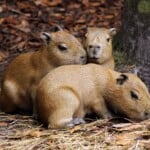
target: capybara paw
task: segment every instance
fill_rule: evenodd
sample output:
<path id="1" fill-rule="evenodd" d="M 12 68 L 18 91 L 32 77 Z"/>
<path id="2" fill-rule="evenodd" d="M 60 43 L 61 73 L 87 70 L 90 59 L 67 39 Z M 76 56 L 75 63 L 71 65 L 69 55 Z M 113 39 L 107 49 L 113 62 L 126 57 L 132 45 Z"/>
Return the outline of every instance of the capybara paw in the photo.
<path id="1" fill-rule="evenodd" d="M 71 121 L 74 125 L 83 124 L 86 122 L 81 118 L 73 118 L 73 120 Z"/>
<path id="2" fill-rule="evenodd" d="M 112 115 L 110 113 L 106 112 L 103 117 L 105 119 L 111 119 L 112 117 Z"/>

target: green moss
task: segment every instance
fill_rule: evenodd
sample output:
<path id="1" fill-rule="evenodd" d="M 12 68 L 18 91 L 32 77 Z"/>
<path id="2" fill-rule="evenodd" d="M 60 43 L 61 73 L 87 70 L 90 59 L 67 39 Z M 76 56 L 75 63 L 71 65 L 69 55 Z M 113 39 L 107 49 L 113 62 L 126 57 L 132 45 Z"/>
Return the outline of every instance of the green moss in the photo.
<path id="1" fill-rule="evenodd" d="M 146 13 L 146 14 L 150 13 L 150 0 L 141 0 L 138 5 L 138 9 L 139 13 Z"/>
<path id="2" fill-rule="evenodd" d="M 126 59 L 126 55 L 124 51 L 122 49 L 121 44 L 121 40 L 120 42 L 121 36 L 119 32 L 114 38 L 113 43 L 113 53 L 115 61 L 116 66 L 127 65 L 132 65 L 136 62 L 133 62 L 133 60 L 129 59 L 130 58 Z"/>
<path id="3" fill-rule="evenodd" d="M 116 33 L 118 34 L 114 37 L 113 42 L 113 51 L 115 62 L 116 65 L 120 65 L 125 63 L 124 60 L 124 56 L 123 51 L 121 51 L 120 37 L 120 33 Z"/>
<path id="4" fill-rule="evenodd" d="M 115 63 L 116 65 L 120 65 L 126 63 L 124 61 L 124 57 L 122 52 L 120 51 L 114 51 L 114 55 Z"/>

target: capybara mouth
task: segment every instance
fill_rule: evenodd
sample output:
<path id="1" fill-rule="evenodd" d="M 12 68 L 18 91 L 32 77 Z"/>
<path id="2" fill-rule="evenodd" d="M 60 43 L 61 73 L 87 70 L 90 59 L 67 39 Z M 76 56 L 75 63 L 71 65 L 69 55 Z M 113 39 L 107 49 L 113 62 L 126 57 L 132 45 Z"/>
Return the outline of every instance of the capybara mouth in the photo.
<path id="1" fill-rule="evenodd" d="M 82 60 L 82 63 L 80 64 L 86 64 L 87 63 L 87 59 Z"/>
<path id="2" fill-rule="evenodd" d="M 99 58 L 95 57 L 89 57 L 88 60 L 88 62 L 92 63 L 99 64 Z"/>

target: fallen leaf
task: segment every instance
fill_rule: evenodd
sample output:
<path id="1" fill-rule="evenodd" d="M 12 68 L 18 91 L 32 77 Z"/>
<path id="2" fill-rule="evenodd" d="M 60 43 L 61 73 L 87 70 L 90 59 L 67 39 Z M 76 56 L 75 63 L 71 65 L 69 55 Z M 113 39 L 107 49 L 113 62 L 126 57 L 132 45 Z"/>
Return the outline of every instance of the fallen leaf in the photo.
<path id="1" fill-rule="evenodd" d="M 71 9 L 76 9 L 80 7 L 82 5 L 75 3 L 73 3 L 69 5 L 68 8 Z"/>
<path id="2" fill-rule="evenodd" d="M 23 21 L 22 19 L 21 24 L 14 26 L 15 28 L 19 29 L 19 30 L 24 32 L 27 33 L 31 32 L 28 21 L 24 20 Z"/>
<path id="3" fill-rule="evenodd" d="M 69 131 L 71 134 L 75 132 L 80 131 L 82 127 L 80 126 L 82 125 L 78 125 L 76 126 L 69 130 Z"/>
<path id="4" fill-rule="evenodd" d="M 40 137 L 41 136 L 41 132 L 39 131 L 31 131 L 28 135 L 32 137 Z"/>
<path id="5" fill-rule="evenodd" d="M 121 134 L 116 135 L 115 139 L 116 137 L 115 144 L 118 145 L 123 146 L 127 146 L 132 144 L 137 141 L 134 140 L 138 137 L 133 133 L 125 133 Z"/>
<path id="6" fill-rule="evenodd" d="M 118 124 L 113 124 L 112 127 L 119 128 L 127 127 L 133 124 L 129 123 L 120 123 Z"/>
<path id="7" fill-rule="evenodd" d="M 110 19 L 114 18 L 114 15 L 108 15 L 104 16 L 104 19 Z"/>
<path id="8" fill-rule="evenodd" d="M 89 5 L 89 0 L 82 0 L 83 6 L 84 4 L 87 8 Z"/>
<path id="9" fill-rule="evenodd" d="M 115 130 L 122 131 L 131 131 L 140 129 L 144 127 L 143 125 L 139 124 L 135 124 L 131 123 L 133 124 L 127 123 L 128 124 L 124 123 L 125 124 L 119 124 L 111 126 L 117 129 Z"/>
<path id="10" fill-rule="evenodd" d="M 0 24 L 2 24 L 3 23 L 5 19 L 4 18 L 0 18 Z"/>
<path id="11" fill-rule="evenodd" d="M 94 2 L 90 4 L 94 7 L 100 6 L 101 3 L 99 2 Z"/>
<path id="12" fill-rule="evenodd" d="M 61 1 L 63 0 L 52 0 L 50 3 L 49 1 L 47 2 L 48 6 L 55 6 L 63 2 Z"/>
<path id="13" fill-rule="evenodd" d="M 23 132 L 21 131 L 17 131 L 16 134 L 18 136 L 24 137 L 28 136 L 33 137 L 40 137 L 41 136 L 41 132 L 37 130 L 27 130 Z"/>
<path id="14" fill-rule="evenodd" d="M 20 42 L 17 46 L 17 50 L 18 48 L 19 52 L 23 51 L 24 47 L 25 47 L 26 43 L 27 42 L 24 41 Z"/>
<path id="15" fill-rule="evenodd" d="M 61 1 L 63 0 L 51 0 L 53 1 L 45 0 L 36 0 L 35 3 L 37 5 L 50 6 L 55 6 L 63 2 Z"/>
<path id="16" fill-rule="evenodd" d="M 26 10 L 33 9 L 33 4 L 32 6 L 29 2 L 25 1 L 22 3 L 21 1 L 17 1 L 18 8 L 23 9 L 21 10 Z"/>
<path id="17" fill-rule="evenodd" d="M 9 24 L 17 25 L 20 24 L 20 21 L 16 18 L 12 16 L 9 16 L 5 18 L 3 22 Z"/>
<path id="18" fill-rule="evenodd" d="M 8 123 L 4 122 L 0 122 L 0 127 L 7 127 L 8 125 Z"/>
<path id="19" fill-rule="evenodd" d="M 9 53 L 5 52 L 0 51 L 0 62 L 4 61 L 8 56 L 8 54 Z"/>
<path id="20" fill-rule="evenodd" d="M 85 19 L 82 18 L 78 20 L 77 19 L 76 23 L 85 23 Z"/>
<path id="21" fill-rule="evenodd" d="M 3 11 L 3 7 L 1 5 L 0 7 L 0 13 L 4 12 Z"/>

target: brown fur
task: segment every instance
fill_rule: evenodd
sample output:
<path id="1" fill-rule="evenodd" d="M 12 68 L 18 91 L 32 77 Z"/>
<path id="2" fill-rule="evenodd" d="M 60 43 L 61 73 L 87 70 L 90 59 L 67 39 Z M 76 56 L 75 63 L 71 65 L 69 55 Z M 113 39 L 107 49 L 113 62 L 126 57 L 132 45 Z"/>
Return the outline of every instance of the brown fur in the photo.
<path id="1" fill-rule="evenodd" d="M 100 117 L 104 118 L 108 118 L 112 116 L 112 114 L 108 108 L 111 108 L 111 112 L 120 113 L 125 116 L 132 119 L 139 119 L 141 120 L 150 118 L 150 96 L 147 89 L 145 85 L 136 75 L 127 73 L 123 74 L 100 66 L 95 64 L 88 64 L 86 65 L 76 65 L 64 66 L 57 68 L 46 75 L 41 81 L 38 87 L 37 92 L 36 100 L 39 119 L 46 125 L 51 128 L 61 128 L 69 126 L 71 122 L 75 119 L 81 119 L 89 112 L 93 112 L 97 113 Z"/>
<path id="2" fill-rule="evenodd" d="M 47 74 L 52 69 L 62 65 L 73 64 L 82 64 L 86 63 L 86 53 L 85 51 L 77 39 L 66 31 L 60 30 L 59 31 L 51 33 L 45 33 L 47 32 L 41 34 L 41 38 L 43 39 L 45 44 L 42 48 L 35 52 L 31 52 L 23 54 L 22 54 L 13 60 L 7 68 L 3 78 L 2 87 L 0 98 L 0 108 L 2 111 L 9 112 L 9 113 L 14 112 L 19 109 L 26 112 L 31 111 L 32 111 L 32 100 L 34 99 L 37 85 L 43 76 Z M 62 50 L 60 50 L 58 46 L 61 46 Z M 67 50 L 63 48 L 67 46 Z"/>
<path id="3" fill-rule="evenodd" d="M 87 30 L 85 43 L 85 47 L 87 51 L 88 57 L 88 62 L 90 63 L 94 63 L 99 64 L 105 67 L 112 69 L 114 69 L 115 65 L 114 60 L 112 49 L 112 39 L 113 37 L 116 33 L 116 29 L 114 28 L 109 29 L 103 28 L 96 28 L 92 27 L 94 28 L 88 28 Z"/>

